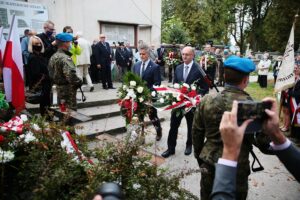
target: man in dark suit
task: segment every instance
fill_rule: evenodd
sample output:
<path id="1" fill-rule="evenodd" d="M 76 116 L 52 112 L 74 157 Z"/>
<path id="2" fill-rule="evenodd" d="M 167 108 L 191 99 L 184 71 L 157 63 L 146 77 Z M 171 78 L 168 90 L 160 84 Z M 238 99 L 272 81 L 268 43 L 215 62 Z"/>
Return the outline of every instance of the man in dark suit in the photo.
<path id="1" fill-rule="evenodd" d="M 160 67 L 161 78 L 162 77 L 166 76 L 165 75 L 165 63 L 164 56 L 165 58 L 167 51 L 166 53 L 166 48 L 165 50 L 163 43 L 160 48 L 157 49 L 157 63 Z"/>
<path id="2" fill-rule="evenodd" d="M 133 68 L 133 72 L 141 77 L 147 83 L 147 87 L 152 91 L 154 90 L 153 87 L 155 85 L 160 85 L 161 83 L 160 70 L 159 66 L 152 61 L 151 60 L 149 56 L 150 56 L 150 49 L 147 45 L 143 44 L 141 44 L 139 48 L 139 52 L 141 60 L 135 64 Z M 157 132 L 156 140 L 158 141 L 161 139 L 162 135 L 162 130 L 159 118 L 158 118 L 156 109 L 152 107 L 150 107 L 149 113 L 149 117 Z"/>
<path id="3" fill-rule="evenodd" d="M 129 72 L 131 67 L 130 63 L 128 51 L 126 49 L 124 45 L 124 42 L 119 42 L 119 46 L 116 50 L 115 55 L 116 63 L 119 68 L 121 71 L 121 75 L 123 78 L 123 76 L 128 70 Z"/>
<path id="4" fill-rule="evenodd" d="M 186 83 L 190 85 L 197 81 L 201 89 L 200 92 L 201 95 L 205 95 L 209 90 L 208 86 L 204 81 L 200 71 L 199 70 L 199 65 L 193 61 L 194 55 L 194 51 L 192 47 L 188 46 L 182 50 L 182 58 L 184 63 L 176 67 L 176 70 L 174 76 L 174 83 L 182 83 L 180 82 Z M 169 133 L 168 138 L 168 149 L 161 155 L 166 158 L 175 153 L 176 142 L 178 133 L 178 129 L 180 125 L 181 121 L 184 116 L 181 113 L 178 117 L 174 111 L 171 116 L 171 121 Z M 187 140 L 186 144 L 185 155 L 190 155 L 192 150 L 192 126 L 194 114 L 194 109 L 185 114 L 186 119 L 188 131 L 187 132 Z"/>
<path id="5" fill-rule="evenodd" d="M 236 199 L 236 184 L 237 164 L 244 135 L 245 129 L 251 120 L 247 120 L 239 127 L 237 124 L 237 116 L 238 104 L 236 100 L 233 103 L 231 112 L 224 112 L 223 116 L 219 127 L 223 142 L 223 149 L 222 158 L 219 159 L 217 163 L 213 188 L 211 195 L 211 199 L 222 199 L 231 200 Z M 277 109 L 276 100 L 272 98 L 266 98 L 262 101 L 267 101 L 272 103 L 271 109 L 265 109 L 268 117 L 264 124 L 265 133 L 270 137 L 272 141 L 270 145 L 274 152 L 289 171 L 296 179 L 300 183 L 300 152 L 284 135 L 279 128 L 279 119 Z"/>
<path id="6" fill-rule="evenodd" d="M 111 73 L 111 58 L 112 60 L 111 50 L 110 46 L 108 42 L 105 42 L 105 38 L 106 38 L 104 34 L 100 34 L 99 39 L 100 37 L 100 41 L 96 44 L 95 51 L 96 66 L 101 70 L 102 78 L 102 83 L 103 89 L 115 89 L 113 86 L 112 82 Z"/>

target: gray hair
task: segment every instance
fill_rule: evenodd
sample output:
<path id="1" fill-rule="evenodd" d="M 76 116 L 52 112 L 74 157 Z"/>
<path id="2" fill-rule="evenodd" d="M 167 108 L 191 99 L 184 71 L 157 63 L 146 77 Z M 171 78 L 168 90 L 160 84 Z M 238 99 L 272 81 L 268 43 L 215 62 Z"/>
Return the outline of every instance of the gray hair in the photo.
<path id="1" fill-rule="evenodd" d="M 138 47 L 139 51 L 141 50 L 145 50 L 149 55 L 150 53 L 150 49 L 148 45 L 143 43 L 144 44 L 139 45 L 139 49 Z"/>

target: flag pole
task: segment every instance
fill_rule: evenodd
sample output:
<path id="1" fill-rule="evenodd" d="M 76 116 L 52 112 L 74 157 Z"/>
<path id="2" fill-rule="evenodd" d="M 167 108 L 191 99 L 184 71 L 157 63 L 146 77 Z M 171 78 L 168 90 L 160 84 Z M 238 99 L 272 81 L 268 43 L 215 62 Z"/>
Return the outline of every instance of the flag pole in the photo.
<path id="1" fill-rule="evenodd" d="M 15 14 L 13 14 L 12 21 L 10 25 L 10 31 L 9 32 L 8 39 L 9 41 L 12 33 L 12 29 L 15 19 Z"/>

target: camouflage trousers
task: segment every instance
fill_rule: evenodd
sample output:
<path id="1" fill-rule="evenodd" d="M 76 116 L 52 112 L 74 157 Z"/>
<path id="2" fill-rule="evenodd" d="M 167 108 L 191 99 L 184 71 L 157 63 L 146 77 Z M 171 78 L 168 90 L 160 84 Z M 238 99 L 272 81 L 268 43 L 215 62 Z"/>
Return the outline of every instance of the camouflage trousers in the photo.
<path id="1" fill-rule="evenodd" d="M 210 198 L 209 198 L 212 191 L 215 174 L 215 167 L 212 166 L 205 163 L 204 163 L 200 166 L 201 176 L 200 185 L 201 191 L 200 189 L 201 200 L 210 200 Z M 236 176 L 238 177 L 237 179 L 236 198 L 238 200 L 246 200 L 247 196 L 248 188 L 248 175 L 244 176 Z"/>
<path id="2" fill-rule="evenodd" d="M 65 85 L 61 86 L 57 86 L 57 93 L 59 101 L 59 104 L 63 99 L 65 102 L 65 106 L 68 108 L 76 111 L 77 109 L 77 103 L 76 98 L 77 88 L 73 86 L 68 85 Z"/>

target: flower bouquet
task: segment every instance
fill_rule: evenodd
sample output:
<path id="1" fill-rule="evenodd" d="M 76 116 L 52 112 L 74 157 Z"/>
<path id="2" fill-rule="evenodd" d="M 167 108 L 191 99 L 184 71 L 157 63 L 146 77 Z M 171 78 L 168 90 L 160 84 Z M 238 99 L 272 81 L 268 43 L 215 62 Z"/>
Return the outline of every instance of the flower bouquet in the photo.
<path id="1" fill-rule="evenodd" d="M 172 110 L 172 112 L 176 112 L 176 115 L 185 114 L 195 107 L 200 103 L 200 95 L 197 94 L 197 87 L 195 84 L 189 85 L 185 83 L 181 84 L 176 83 L 171 87 L 166 87 L 162 85 L 154 88 L 157 91 L 153 91 L 151 94 L 157 101 L 153 103 L 153 105 L 156 109 L 160 111 L 167 110 Z"/>
<path id="2" fill-rule="evenodd" d="M 165 56 L 165 60 L 168 66 L 176 66 L 180 64 L 180 61 L 176 53 L 172 52 L 169 52 L 169 54 L 166 58 Z"/>
<path id="3" fill-rule="evenodd" d="M 9 111 L 9 105 L 5 99 L 5 95 L 0 91 L 0 121 L 5 119 L 6 117 L 7 119 L 7 115 Z"/>
<path id="4" fill-rule="evenodd" d="M 218 61 L 216 60 L 215 56 L 209 54 L 205 54 L 207 55 L 204 55 L 200 57 L 199 56 L 199 61 L 198 61 L 201 67 L 205 69 L 206 70 L 208 69 L 206 68 L 212 67 L 212 65 Z"/>
<path id="5" fill-rule="evenodd" d="M 131 72 L 127 72 L 124 76 L 122 85 L 119 89 L 118 92 L 118 96 L 119 98 L 118 103 L 120 107 L 122 115 L 126 118 L 126 125 L 127 125 L 131 122 L 133 115 L 137 115 L 138 119 L 143 119 L 147 112 L 148 107 L 146 104 L 146 102 L 150 101 L 151 96 L 150 95 L 150 91 L 147 87 L 145 83 L 140 77 L 135 74 Z"/>

